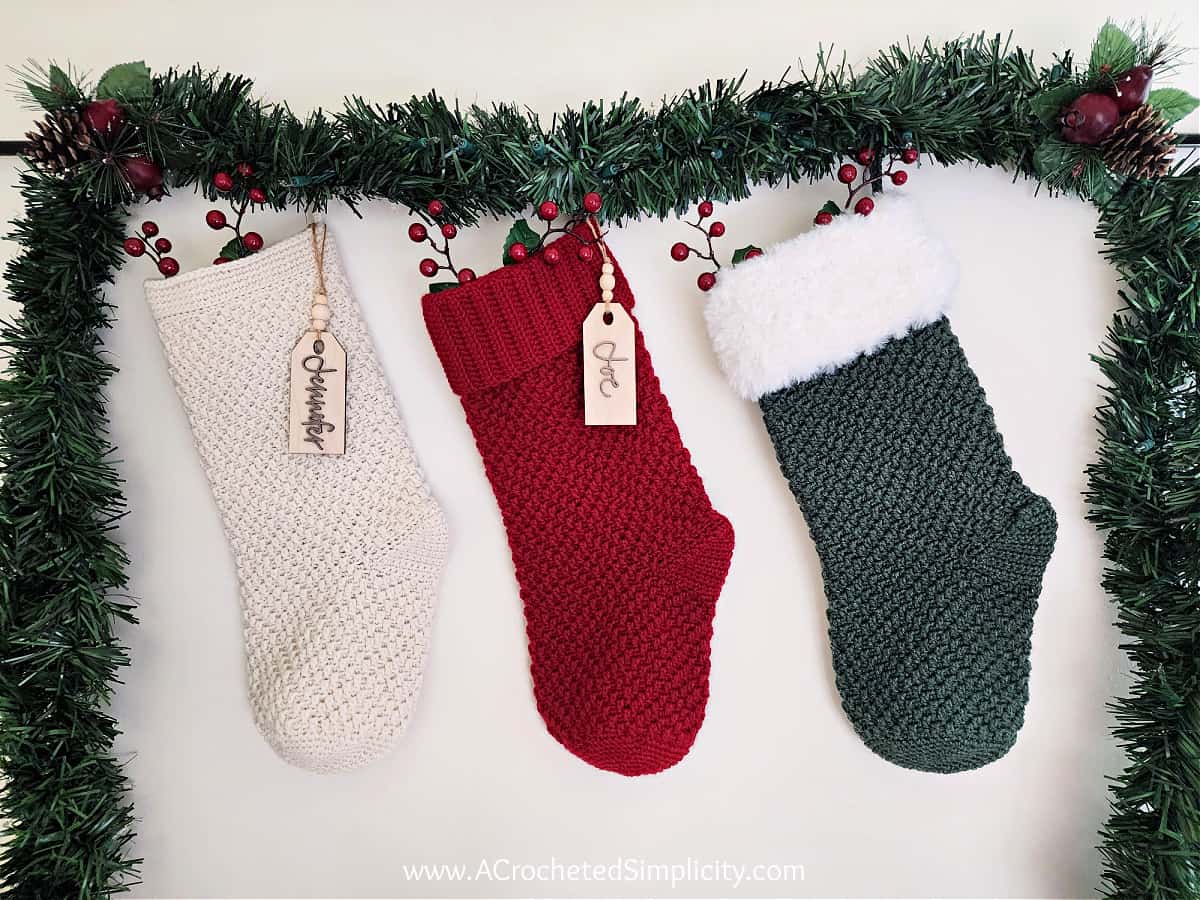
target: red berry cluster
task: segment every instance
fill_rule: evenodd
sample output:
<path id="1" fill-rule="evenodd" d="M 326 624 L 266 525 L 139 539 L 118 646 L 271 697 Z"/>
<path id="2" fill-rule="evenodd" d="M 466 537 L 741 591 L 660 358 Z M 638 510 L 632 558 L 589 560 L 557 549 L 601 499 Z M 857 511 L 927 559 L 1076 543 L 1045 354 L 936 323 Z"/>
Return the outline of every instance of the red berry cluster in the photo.
<path id="1" fill-rule="evenodd" d="M 600 240 L 581 237 L 575 233 L 575 228 L 587 218 L 599 212 L 603 207 L 603 198 L 598 192 L 587 192 L 582 201 L 582 211 L 569 215 L 565 224 L 557 227 L 553 224 L 560 214 L 558 203 L 547 199 L 538 205 L 537 217 L 546 225 L 536 244 L 530 246 L 518 240 L 509 246 L 508 255 L 511 260 L 520 263 L 540 250 L 544 264 L 554 265 L 561 261 L 562 253 L 558 246 L 547 246 L 550 235 L 561 234 L 571 236 L 579 243 L 576 252 L 579 259 L 586 262 L 595 258 L 594 245 Z"/>
<path id="2" fill-rule="evenodd" d="M 681 241 L 674 243 L 670 249 L 671 258 L 679 262 L 683 262 L 693 255 L 700 259 L 706 260 L 712 263 L 714 270 L 701 273 L 697 278 L 697 285 L 699 289 L 706 292 L 712 289 L 716 283 L 716 275 L 721 266 L 715 255 L 712 240 L 716 238 L 722 238 L 726 233 L 726 225 L 718 220 L 705 225 L 704 221 L 712 216 L 714 211 L 713 203 L 706 199 L 697 206 L 698 219 L 694 222 L 685 223 L 701 232 L 705 237 L 707 252 L 703 252 Z M 762 249 L 751 247 L 741 252 L 741 259 L 750 259 L 762 255 Z M 739 256 L 735 254 L 734 263 L 738 261 Z"/>
<path id="3" fill-rule="evenodd" d="M 554 222 L 560 215 L 559 205 L 553 200 L 542 201 L 537 207 L 537 217 L 546 224 L 543 233 L 538 235 L 522 220 L 517 222 L 507 247 L 505 264 L 520 263 L 539 253 L 545 264 L 554 265 L 562 260 L 563 251 L 558 244 L 547 246 L 548 236 L 559 233 L 570 235 L 578 242 L 577 255 L 584 262 L 596 258 L 594 246 L 600 239 L 590 240 L 575 233 L 574 228 L 587 217 L 601 211 L 604 202 L 600 194 L 590 191 L 583 197 L 583 211 L 569 217 L 565 226 L 555 227 Z M 433 278 L 441 271 L 448 271 L 455 276 L 457 283 L 464 284 L 474 280 L 477 276 L 471 268 L 457 268 L 451 258 L 450 241 L 457 236 L 457 227 L 452 223 L 439 221 L 446 213 L 446 204 L 440 200 L 432 200 L 424 210 L 413 211 L 424 221 L 411 223 L 407 234 L 414 243 L 428 243 L 444 262 L 429 256 L 421 260 L 417 268 L 424 277 Z M 453 286 L 454 282 L 442 282 L 430 286 L 434 291 Z M 440 232 L 443 242 L 439 244 L 431 232 Z M 512 240 L 513 233 L 519 234 L 529 240 Z"/>
<path id="4" fill-rule="evenodd" d="M 903 186 L 908 180 L 908 172 L 896 167 L 901 164 L 912 165 L 918 161 L 919 153 L 910 141 L 905 141 L 905 146 L 889 151 L 886 169 L 875 165 L 877 157 L 876 150 L 869 146 L 860 147 L 855 153 L 855 158 L 863 167 L 860 181 L 860 170 L 853 163 L 846 163 L 840 166 L 837 173 L 838 180 L 847 187 L 848 193 L 846 201 L 841 208 L 848 209 L 852 207 L 857 214 L 867 216 L 874 210 L 875 202 L 870 196 L 857 196 L 867 188 L 877 186 L 887 177 L 896 186 Z M 838 205 L 831 202 L 814 216 L 814 223 L 818 225 L 829 225 L 839 210 Z"/>
<path id="5" fill-rule="evenodd" d="M 239 162 L 234 169 L 236 176 L 226 171 L 219 171 L 212 176 L 212 184 L 218 193 L 228 195 L 234 192 L 240 179 L 245 190 L 245 198 L 240 203 L 232 196 L 228 197 L 235 219 L 231 225 L 223 210 L 213 209 L 206 214 L 206 225 L 216 231 L 228 228 L 234 232 L 235 237 L 223 247 L 213 264 L 222 264 L 259 251 L 264 245 L 264 240 L 259 233 L 252 231 L 242 234 L 241 225 L 246 212 L 254 206 L 266 204 L 269 197 L 260 186 L 248 184 L 254 173 L 254 167 L 248 162 Z"/>
<path id="6" fill-rule="evenodd" d="M 178 261 L 167 254 L 172 250 L 172 243 L 167 237 L 159 236 L 159 226 L 153 221 L 148 220 L 142 223 L 141 230 L 126 238 L 123 243 L 124 251 L 131 257 L 141 257 L 148 252 L 154 260 L 160 273 L 166 277 L 172 277 L 179 273 L 180 269 Z"/>
<path id="7" fill-rule="evenodd" d="M 422 275 L 428 278 L 434 277 L 439 271 L 448 270 L 454 275 L 458 283 L 465 284 L 477 278 L 475 272 L 469 268 L 456 268 L 451 258 L 450 243 L 458 234 L 457 226 L 450 222 L 438 222 L 446 213 L 446 205 L 439 198 L 428 202 L 424 213 L 417 212 L 425 219 L 425 223 L 415 222 L 409 226 L 408 237 L 415 243 L 428 242 L 435 252 L 445 258 L 445 264 L 440 264 L 435 258 L 427 257 L 421 260 L 418 268 Z M 430 229 L 439 231 L 444 241 L 440 247 L 430 233 Z"/>

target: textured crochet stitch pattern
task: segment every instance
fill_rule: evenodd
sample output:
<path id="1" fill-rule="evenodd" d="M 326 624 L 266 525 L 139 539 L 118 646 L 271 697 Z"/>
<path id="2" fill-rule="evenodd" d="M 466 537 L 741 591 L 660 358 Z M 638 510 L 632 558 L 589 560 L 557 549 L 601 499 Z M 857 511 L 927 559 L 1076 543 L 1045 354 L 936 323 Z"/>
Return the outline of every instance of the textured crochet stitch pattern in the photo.
<path id="1" fill-rule="evenodd" d="M 363 320 L 346 282 L 332 235 L 327 240 L 324 271 L 333 320 L 331 330 L 347 351 L 347 426 L 345 456 L 289 455 L 287 433 L 290 352 L 307 326 L 317 272 L 307 231 L 247 259 L 145 285 L 169 367 L 187 415 L 235 559 L 240 585 L 249 698 L 254 720 L 271 747 L 287 762 L 321 773 L 359 768 L 387 752 L 404 729 L 416 703 L 429 642 L 434 596 L 445 562 L 448 541 L 444 516 L 427 488 Z"/>
<path id="2" fill-rule="evenodd" d="M 730 563 L 734 536 L 729 522 L 714 510 L 678 432 L 639 330 L 636 336 L 637 426 L 586 426 L 583 420 L 581 323 L 599 297 L 600 260 L 577 260 L 574 238 L 563 237 L 563 262 L 549 267 L 538 254 L 460 287 L 423 298 L 427 326 L 452 388 L 459 395 L 503 516 L 525 613 L 536 704 L 551 734 L 573 753 L 596 767 L 628 775 L 652 774 L 675 764 L 688 752 L 705 717 L 715 605 Z M 633 294 L 617 266 L 615 300 L 632 311 Z"/>
<path id="3" fill-rule="evenodd" d="M 978 767 L 1003 756 L 1015 742 L 1027 702 L 1032 627 L 1042 576 L 1055 543 L 1056 521 L 1051 504 L 1028 489 L 1013 468 L 982 390 L 946 320 L 941 319 L 835 371 L 764 396 L 759 402 L 784 475 L 804 512 L 822 564 L 836 682 L 849 719 L 868 747 L 900 766 L 937 772 L 953 772 Z"/>

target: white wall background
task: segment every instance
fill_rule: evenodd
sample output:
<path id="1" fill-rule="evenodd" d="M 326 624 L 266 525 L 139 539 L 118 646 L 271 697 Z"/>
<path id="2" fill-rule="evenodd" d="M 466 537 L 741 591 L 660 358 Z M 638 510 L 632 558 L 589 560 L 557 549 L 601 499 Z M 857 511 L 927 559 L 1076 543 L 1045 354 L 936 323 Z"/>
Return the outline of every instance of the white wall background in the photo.
<path id="1" fill-rule="evenodd" d="M 1094 212 L 1074 200 L 1039 197 L 1001 172 L 922 167 L 908 186 L 960 256 L 964 277 L 952 321 L 988 394 L 1019 471 L 1059 511 L 1060 533 L 1035 625 L 1031 699 L 1023 734 L 1008 757 L 977 772 L 948 777 L 903 771 L 869 754 L 843 719 L 832 680 L 817 559 L 754 407 L 735 398 L 721 380 L 703 332 L 694 268 L 669 262 L 667 248 L 688 230 L 677 223 L 637 222 L 611 237 L 639 298 L 638 313 L 676 419 L 716 506 L 734 522 L 738 546 L 716 619 L 709 718 L 688 758 L 666 774 L 634 781 L 586 767 L 548 737 L 531 699 L 521 609 L 501 522 L 459 406 L 447 387 L 419 317 L 420 280 L 402 212 L 372 204 L 361 221 L 341 209 L 329 217 L 432 487 L 450 515 L 453 551 L 439 602 L 425 689 L 414 724 L 393 754 L 360 773 L 324 778 L 284 766 L 257 736 L 244 698 L 239 612 L 233 566 L 139 287 L 152 270 L 144 260 L 125 267 L 110 295 L 120 314 L 109 345 L 122 371 L 111 384 L 111 413 L 131 510 L 123 528 L 142 625 L 124 633 L 135 659 L 115 702 L 138 814 L 145 897 L 503 895 L 1085 896 L 1098 885 L 1097 830 L 1106 812 L 1104 776 L 1122 765 L 1109 737 L 1105 700 L 1126 685 L 1109 603 L 1098 587 L 1100 538 L 1083 520 L 1083 468 L 1094 456 L 1092 412 L 1100 396 L 1090 359 L 1116 303 L 1114 277 L 1097 256 Z M 254 76 L 260 93 L 304 111 L 354 93 L 382 101 L 434 88 L 465 103 L 516 98 L 547 114 L 569 102 L 629 92 L 650 100 L 720 74 L 771 78 L 831 41 L 856 60 L 892 41 L 981 30 L 1008 32 L 1045 62 L 1058 47 L 1084 52 L 1103 18 L 1128 8 L 1070 2 L 746 3 L 431 4 L 273 2 L 211 5 L 59 2 L 4 13 L 0 59 L 66 59 L 96 74 L 111 63 L 144 57 L 154 70 L 196 62 Z M 782 884 L 437 882 L 406 878 L 405 863 L 610 862 L 622 857 L 650 862 L 802 863 L 806 879 Z M 729 225 L 725 247 L 777 241 L 805 228 L 834 185 L 761 192 L 719 215 Z M 186 271 L 209 263 L 218 245 L 194 196 L 136 211 L 158 221 Z M 485 271 L 496 257 L 506 224 L 493 222 L 462 236 L 456 258 Z M 1197 44 L 1197 5 L 1187 0 L 1142 3 L 1149 19 L 1177 26 L 1183 44 Z M 9 96 L 0 100 L 0 135 L 22 134 L 32 115 Z M 271 242 L 303 227 L 296 215 L 256 215 L 254 224 Z M 17 215 L 19 195 L 0 187 L 0 213 Z M 1197 92 L 1194 62 L 1180 82 Z"/>

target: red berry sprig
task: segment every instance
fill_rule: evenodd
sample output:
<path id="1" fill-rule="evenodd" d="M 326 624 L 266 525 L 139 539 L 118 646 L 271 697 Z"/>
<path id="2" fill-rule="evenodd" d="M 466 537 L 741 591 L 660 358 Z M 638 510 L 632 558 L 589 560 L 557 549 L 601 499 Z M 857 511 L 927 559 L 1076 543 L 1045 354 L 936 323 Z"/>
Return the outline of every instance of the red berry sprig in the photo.
<path id="1" fill-rule="evenodd" d="M 242 232 L 241 227 L 245 214 L 257 205 L 261 206 L 268 202 L 268 196 L 265 190 L 259 186 L 245 183 L 256 173 L 250 162 L 237 162 L 233 174 L 227 171 L 218 171 L 212 177 L 212 184 L 217 193 L 227 195 L 234 220 L 231 224 L 227 215 L 220 209 L 209 210 L 205 217 L 208 227 L 217 231 L 230 228 L 235 235 L 223 246 L 219 256 L 214 260 L 214 264 L 220 264 L 255 253 L 262 249 L 265 243 L 261 235 L 255 231 Z M 235 195 L 240 178 L 245 192 L 245 198 L 239 201 Z"/>
<path id="2" fill-rule="evenodd" d="M 670 249 L 671 258 L 676 261 L 683 262 L 693 255 L 709 262 L 716 268 L 703 272 L 697 277 L 696 284 L 701 291 L 708 292 L 716 285 L 717 273 L 722 267 L 716 256 L 713 245 L 713 239 L 723 237 L 726 233 L 726 225 L 720 221 L 712 221 L 706 225 L 704 221 L 714 214 L 714 204 L 707 199 L 700 202 L 697 207 L 697 220 L 693 222 L 684 221 L 687 225 L 700 231 L 705 237 L 707 252 L 703 252 L 682 241 L 675 242 Z M 732 254 L 731 264 L 735 266 L 744 261 L 762 256 L 763 252 L 760 248 L 752 245 L 737 250 Z"/>
<path id="3" fill-rule="evenodd" d="M 464 284 L 474 280 L 477 276 L 471 268 L 459 268 L 454 265 L 451 254 L 450 243 L 459 233 L 454 223 L 446 222 L 440 223 L 436 221 L 446 213 L 446 207 L 443 201 L 435 199 L 429 202 L 424 211 L 415 210 L 424 221 L 411 223 L 408 230 L 409 239 L 415 243 L 428 243 L 436 253 L 444 258 L 445 262 L 441 263 L 431 257 L 422 258 L 418 266 L 420 273 L 427 278 L 432 278 L 445 269 L 454 275 L 457 283 Z M 430 232 L 432 230 L 439 232 L 443 240 L 440 246 Z"/>
<path id="4" fill-rule="evenodd" d="M 701 273 L 697 278 L 697 285 L 701 291 L 710 291 L 716 282 L 716 273 L 722 268 L 714 253 L 713 239 L 723 237 L 727 231 L 722 221 L 713 221 L 706 226 L 703 221 L 713 215 L 714 207 L 710 200 L 703 200 L 697 207 L 697 218 L 695 222 L 685 221 L 686 224 L 703 234 L 706 242 L 707 252 L 703 252 L 682 241 L 673 244 L 670 251 L 672 259 L 679 262 L 685 261 L 692 255 L 709 262 L 714 266 L 714 270 Z"/>
<path id="5" fill-rule="evenodd" d="M 560 234 L 571 237 L 577 242 L 576 254 L 581 261 L 589 262 L 595 258 L 595 247 L 603 238 L 603 234 L 599 237 L 582 236 L 576 231 L 579 225 L 603 208 L 603 198 L 598 192 L 588 192 L 582 199 L 582 210 L 569 213 L 564 224 L 554 225 L 561 213 L 560 207 L 555 201 L 545 200 L 538 205 L 537 216 L 544 224 L 544 231 L 538 236 L 521 220 L 514 227 L 523 236 L 534 235 L 536 240 L 523 241 L 517 240 L 508 244 L 505 262 L 520 263 L 540 251 L 545 264 L 554 265 L 561 261 L 563 251 L 556 246 L 549 246 L 550 235 Z M 510 242 L 514 235 L 510 231 Z"/>
<path id="6" fill-rule="evenodd" d="M 842 209 L 853 209 L 858 215 L 867 216 L 873 212 L 875 205 L 874 200 L 867 196 L 858 196 L 869 187 L 876 190 L 886 177 L 896 186 L 903 186 L 908 181 L 908 172 L 897 166 L 902 165 L 912 165 L 918 161 L 919 153 L 909 140 L 905 140 L 905 146 L 887 151 L 887 168 L 879 165 L 877 151 L 868 145 L 857 149 L 853 157 L 863 166 L 862 172 L 853 163 L 845 163 L 838 168 L 837 179 L 848 188 L 845 202 L 840 205 L 830 201 L 814 217 L 815 225 L 828 225 Z"/>
<path id="7" fill-rule="evenodd" d="M 159 236 L 159 226 L 154 222 L 149 220 L 141 224 L 141 229 L 125 239 L 123 243 L 124 250 L 127 255 L 137 258 L 149 253 L 160 273 L 167 278 L 172 277 L 179 273 L 180 267 L 176 259 L 168 255 L 172 248 L 172 243 L 167 237 Z"/>

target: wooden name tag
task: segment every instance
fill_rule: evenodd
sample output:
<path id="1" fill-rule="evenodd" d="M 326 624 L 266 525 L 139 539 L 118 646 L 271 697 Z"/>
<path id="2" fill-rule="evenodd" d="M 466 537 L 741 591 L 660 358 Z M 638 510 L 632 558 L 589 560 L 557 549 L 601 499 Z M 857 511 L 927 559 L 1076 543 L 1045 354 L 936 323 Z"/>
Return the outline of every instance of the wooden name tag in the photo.
<path id="1" fill-rule="evenodd" d="M 331 332 L 307 331 L 290 354 L 289 453 L 341 455 L 345 452 L 346 399 L 346 352 Z"/>
<path id="2" fill-rule="evenodd" d="M 618 303 L 600 303 L 595 304 L 583 324 L 583 361 L 585 426 L 631 426 L 637 424 L 637 395 L 635 361 L 635 326 L 627 311 Z"/>

